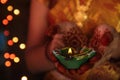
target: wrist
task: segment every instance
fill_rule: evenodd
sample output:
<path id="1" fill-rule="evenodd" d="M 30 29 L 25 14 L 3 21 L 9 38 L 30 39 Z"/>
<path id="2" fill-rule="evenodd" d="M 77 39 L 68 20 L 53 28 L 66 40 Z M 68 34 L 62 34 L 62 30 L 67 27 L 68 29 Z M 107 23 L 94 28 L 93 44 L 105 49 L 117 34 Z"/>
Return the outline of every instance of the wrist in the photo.
<path id="1" fill-rule="evenodd" d="M 40 4 L 44 4 L 45 5 L 50 9 L 54 7 L 58 1 L 59 0 L 37 0 Z"/>
<path id="2" fill-rule="evenodd" d="M 39 3 L 44 4 L 46 1 L 47 0 L 37 0 Z"/>
<path id="3" fill-rule="evenodd" d="M 48 7 L 49 3 L 49 0 L 37 0 L 38 3 L 42 5 L 44 5 Z"/>

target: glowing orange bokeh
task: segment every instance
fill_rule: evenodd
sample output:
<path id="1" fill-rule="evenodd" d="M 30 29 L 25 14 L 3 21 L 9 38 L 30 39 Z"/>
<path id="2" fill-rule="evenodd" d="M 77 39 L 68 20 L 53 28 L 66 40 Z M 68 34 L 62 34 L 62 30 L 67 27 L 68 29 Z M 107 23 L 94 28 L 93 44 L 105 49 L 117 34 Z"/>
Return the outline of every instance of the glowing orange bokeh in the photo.
<path id="1" fill-rule="evenodd" d="M 11 15 L 7 15 L 7 19 L 8 21 L 12 21 L 13 20 L 13 16 Z"/>
<path id="2" fill-rule="evenodd" d="M 4 33 L 5 36 L 9 36 L 9 34 L 10 34 L 8 30 L 5 30 Z"/>
<path id="3" fill-rule="evenodd" d="M 5 64 L 6 67 L 10 67 L 11 66 L 11 62 L 10 61 L 6 61 Z"/>
<path id="4" fill-rule="evenodd" d="M 3 25 L 7 25 L 9 23 L 7 19 L 3 19 L 3 22 L 2 20 Z"/>
<path id="5" fill-rule="evenodd" d="M 16 55 L 12 53 L 11 55 L 10 53 L 10 59 L 14 59 L 16 56 Z"/>
<path id="6" fill-rule="evenodd" d="M 4 58 L 6 59 L 10 58 L 10 54 L 7 52 L 5 53 L 4 54 Z"/>
<path id="7" fill-rule="evenodd" d="M 8 40 L 8 45 L 11 46 L 13 45 L 13 41 L 12 40 Z"/>
<path id="8" fill-rule="evenodd" d="M 7 3 L 8 0 L 0 0 L 1 3 L 3 4 Z"/>
<path id="9" fill-rule="evenodd" d="M 8 11 L 12 11 L 13 10 L 13 6 L 11 5 L 10 4 L 7 8 Z"/>

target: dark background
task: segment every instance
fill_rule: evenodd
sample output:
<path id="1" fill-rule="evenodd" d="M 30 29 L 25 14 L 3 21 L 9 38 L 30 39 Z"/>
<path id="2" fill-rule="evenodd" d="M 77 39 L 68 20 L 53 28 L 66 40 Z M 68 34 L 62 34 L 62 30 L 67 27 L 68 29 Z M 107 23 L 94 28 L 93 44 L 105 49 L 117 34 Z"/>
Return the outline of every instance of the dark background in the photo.
<path id="1" fill-rule="evenodd" d="M 10 34 L 7 38 L 7 40 L 11 39 L 12 37 L 17 36 L 19 38 L 19 42 L 16 44 L 12 46 L 8 46 L 8 44 L 5 51 L 9 52 L 10 53 L 15 53 L 16 55 L 16 56 L 20 57 L 20 62 L 17 64 L 10 60 L 12 63 L 11 67 L 5 67 L 4 62 L 7 61 L 3 58 L 3 54 L 5 53 L 1 53 L 2 56 L 0 56 L 1 59 L 4 59 L 2 64 L 0 64 L 0 80 L 21 80 L 22 75 L 23 76 L 27 76 L 28 78 L 28 80 L 42 80 L 42 79 L 39 74 L 35 75 L 37 74 L 34 75 L 27 71 L 26 64 L 25 66 L 24 53 L 25 55 L 24 51 L 26 50 L 22 50 L 18 47 L 20 43 L 26 43 L 27 33 L 28 28 L 29 14 L 30 0 L 8 0 L 7 3 L 3 4 L 0 3 L 0 30 L 9 30 Z M 8 14 L 11 14 L 13 16 L 13 20 L 9 22 L 7 26 L 6 26 L 2 24 L 2 20 L 5 19 Z M 13 11 L 12 10 L 12 12 L 7 11 L 7 9 L 8 5 L 12 5 L 13 6 L 13 10 L 16 9 L 19 9 L 20 10 L 20 14 L 18 15 L 14 15 Z"/>

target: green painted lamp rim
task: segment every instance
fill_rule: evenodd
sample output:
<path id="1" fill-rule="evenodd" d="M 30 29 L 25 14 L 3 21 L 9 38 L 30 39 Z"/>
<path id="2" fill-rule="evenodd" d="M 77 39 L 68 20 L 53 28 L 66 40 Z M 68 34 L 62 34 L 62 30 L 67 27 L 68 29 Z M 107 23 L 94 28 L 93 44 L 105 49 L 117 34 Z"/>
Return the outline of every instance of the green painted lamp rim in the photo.
<path id="1" fill-rule="evenodd" d="M 54 56 L 55 56 L 64 67 L 68 69 L 79 69 L 80 67 L 81 66 L 85 63 L 92 57 L 95 55 L 95 52 L 89 55 L 85 55 L 82 59 L 78 60 L 75 58 L 74 57 L 68 60 L 65 60 L 67 59 L 63 56 L 59 54 L 56 53 L 58 52 L 53 51 Z"/>

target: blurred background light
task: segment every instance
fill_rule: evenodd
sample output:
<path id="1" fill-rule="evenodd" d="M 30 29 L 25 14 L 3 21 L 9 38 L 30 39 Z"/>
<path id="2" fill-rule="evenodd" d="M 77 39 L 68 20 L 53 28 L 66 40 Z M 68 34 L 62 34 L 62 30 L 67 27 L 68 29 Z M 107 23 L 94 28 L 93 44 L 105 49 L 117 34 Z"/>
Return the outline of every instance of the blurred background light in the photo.
<path id="1" fill-rule="evenodd" d="M 2 21 L 3 25 L 7 25 L 9 23 L 7 19 L 3 19 Z"/>
<path id="2" fill-rule="evenodd" d="M 1 3 L 3 4 L 7 3 L 8 0 L 0 0 Z"/>
<path id="3" fill-rule="evenodd" d="M 7 8 L 8 11 L 12 11 L 13 10 L 13 6 L 11 5 L 10 4 Z"/>
<path id="4" fill-rule="evenodd" d="M 23 76 L 22 75 L 21 80 L 28 80 L 27 76 Z"/>
<path id="5" fill-rule="evenodd" d="M 4 30 L 4 34 L 5 36 L 9 36 L 10 32 L 8 30 Z"/>
<path id="6" fill-rule="evenodd" d="M 119 21 L 116 28 L 117 32 L 120 32 L 120 21 Z"/>
<path id="7" fill-rule="evenodd" d="M 5 65 L 6 67 L 10 67 L 11 66 L 11 62 L 9 61 L 5 61 Z"/>
<path id="8" fill-rule="evenodd" d="M 10 55 L 10 59 L 13 59 L 17 56 L 13 53 L 11 54 Z"/>
<path id="9" fill-rule="evenodd" d="M 9 46 L 13 46 L 13 41 L 12 40 L 8 40 L 8 44 Z"/>
<path id="10" fill-rule="evenodd" d="M 15 64 L 16 63 L 20 62 L 20 58 L 19 57 L 15 57 L 14 60 Z"/>
<path id="11" fill-rule="evenodd" d="M 15 44 L 16 43 L 19 41 L 18 37 L 13 37 L 12 40 Z"/>
<path id="12" fill-rule="evenodd" d="M 27 46 L 23 43 L 22 43 L 19 45 L 20 49 L 25 49 L 26 47 Z"/>
<path id="13" fill-rule="evenodd" d="M 8 21 L 12 21 L 13 20 L 13 16 L 11 15 L 7 15 L 7 19 Z"/>
<path id="14" fill-rule="evenodd" d="M 7 51 L 5 54 L 4 52 L 4 57 L 5 59 L 9 59 L 10 57 L 10 55 Z"/>
<path id="15" fill-rule="evenodd" d="M 20 10 L 18 9 L 14 9 L 14 13 L 15 15 L 19 15 L 20 14 Z"/>

